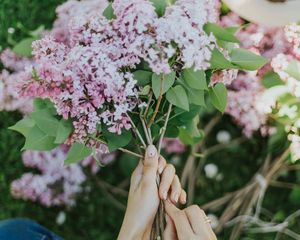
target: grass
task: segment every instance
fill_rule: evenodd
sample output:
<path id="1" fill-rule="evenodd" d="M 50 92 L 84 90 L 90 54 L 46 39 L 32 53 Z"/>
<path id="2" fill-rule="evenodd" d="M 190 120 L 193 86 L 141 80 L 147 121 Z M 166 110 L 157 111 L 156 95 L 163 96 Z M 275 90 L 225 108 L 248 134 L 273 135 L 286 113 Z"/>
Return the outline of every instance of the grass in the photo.
<path id="1" fill-rule="evenodd" d="M 4 48 L 8 46 L 7 40 L 8 34 L 7 30 L 12 27 L 16 29 L 16 40 L 22 39 L 28 30 L 33 30 L 37 28 L 42 24 L 49 28 L 51 27 L 52 23 L 55 18 L 55 9 L 57 5 L 61 4 L 65 0 L 20 0 L 16 1 L 8 0 L 1 0 L 0 7 L 0 45 Z"/>

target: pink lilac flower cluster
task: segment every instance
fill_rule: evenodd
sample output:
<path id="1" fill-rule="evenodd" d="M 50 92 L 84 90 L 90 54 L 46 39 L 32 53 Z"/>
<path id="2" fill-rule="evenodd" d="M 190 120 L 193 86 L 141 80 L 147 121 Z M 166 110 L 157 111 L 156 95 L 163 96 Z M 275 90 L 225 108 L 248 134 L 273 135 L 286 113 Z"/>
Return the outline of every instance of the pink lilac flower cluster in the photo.
<path id="1" fill-rule="evenodd" d="M 277 56 L 272 59 L 271 66 L 272 66 L 274 71 L 281 77 L 281 79 L 285 81 L 287 86 L 289 89 L 289 91 L 297 97 L 300 97 L 300 81 L 289 75 L 286 71 L 290 63 L 294 60 L 296 60 L 293 56 L 284 54 L 278 54 Z M 298 62 L 294 62 L 298 65 L 298 69 L 300 69 L 300 63 Z"/>
<path id="2" fill-rule="evenodd" d="M 232 116 L 235 121 L 243 128 L 243 132 L 247 137 L 251 137 L 254 132 L 260 131 L 263 136 L 274 132 L 272 128 L 267 126 L 268 115 L 274 103 L 264 98 L 265 89 L 262 85 L 261 78 L 264 74 L 272 69 L 271 64 L 268 64 L 257 72 L 246 72 L 240 71 L 235 79 L 229 87 L 228 96 L 228 106 L 226 110 L 226 113 Z M 236 33 L 239 39 L 242 47 L 248 49 L 265 57 L 271 59 L 275 57 L 280 53 L 290 53 L 292 48 L 285 35 L 284 29 L 282 28 L 267 27 L 251 23 Z M 244 23 L 243 19 L 234 13 L 231 13 L 222 17 L 219 24 L 225 27 L 234 26 L 238 26 Z"/>
<path id="3" fill-rule="evenodd" d="M 68 166 L 64 166 L 64 161 L 66 158 L 69 147 L 62 145 L 49 152 L 25 151 L 22 156 L 24 165 L 31 168 L 35 168 L 39 170 L 41 174 L 26 173 L 19 179 L 13 181 L 11 185 L 11 193 L 16 198 L 38 202 L 48 207 L 53 206 L 65 206 L 72 207 L 76 202 L 76 196 L 84 191 L 83 184 L 87 178 L 82 167 L 90 167 L 93 174 L 96 174 L 100 169 L 93 157 L 88 157 L 79 164 L 73 164 Z M 100 164 L 108 164 L 116 157 L 112 154 L 102 154 L 108 149 L 101 149 L 101 153 L 96 154 Z M 99 148 L 107 148 L 104 145 Z"/>
<path id="4" fill-rule="evenodd" d="M 110 132 L 121 134 L 122 129 L 127 129 L 131 127 L 127 114 L 136 106 L 137 100 L 136 82 L 131 73 L 127 69 L 133 69 L 143 60 L 147 62 L 154 73 L 168 73 L 172 70 L 167 61 L 179 51 L 176 57 L 187 68 L 193 66 L 197 69 L 207 70 L 212 51 L 215 45 L 215 39 L 212 35 L 208 36 L 203 29 L 203 25 L 211 19 L 210 11 L 215 11 L 215 5 L 206 0 L 179 0 L 173 5 L 167 7 L 165 15 L 159 19 L 151 2 L 147 0 L 117 0 L 112 3 L 116 18 L 110 21 L 106 19 L 99 13 L 95 13 L 77 16 L 70 21 L 68 31 L 70 40 L 68 44 L 59 42 L 52 36 L 48 36 L 34 43 L 33 48 L 36 64 L 31 70 L 33 74 L 22 86 L 22 92 L 24 96 L 50 98 L 55 105 L 58 113 L 66 119 L 70 118 L 74 119 L 74 132 L 70 141 L 84 142 L 89 134 L 94 134 L 97 130 L 97 125 L 103 123 L 107 125 Z M 171 43 L 176 43 L 176 48 Z"/>
<path id="5" fill-rule="evenodd" d="M 300 58 L 300 25 L 294 23 L 285 27 L 285 34 L 287 39 L 293 46 L 293 52 L 297 58 Z"/>
<path id="6" fill-rule="evenodd" d="M 89 168 L 92 174 L 97 174 L 100 169 L 100 164 L 106 165 L 115 159 L 115 154 L 109 154 L 106 146 L 102 145 L 98 146 L 96 155 L 88 157 L 78 164 L 65 168 L 62 162 L 66 157 L 68 147 L 62 145 L 51 152 L 40 152 L 26 151 L 23 155 L 23 161 L 25 166 L 40 169 L 41 175 L 35 175 L 31 173 L 26 173 L 19 179 L 14 181 L 12 185 L 12 193 L 15 197 L 39 202 L 46 206 L 65 205 L 69 206 L 75 203 L 74 196 L 82 190 L 81 185 L 86 177 L 83 173 L 82 167 Z M 31 77 L 32 73 L 26 69 L 36 65 L 33 59 L 24 57 L 19 57 L 9 49 L 5 49 L 0 55 L 1 61 L 5 68 L 0 75 L 0 110 L 13 111 L 17 110 L 24 114 L 30 113 L 33 109 L 31 97 L 26 97 L 18 95 L 18 88 L 21 82 Z M 53 30 L 56 34 L 60 33 L 62 37 L 57 40 L 69 42 L 68 23 L 73 16 L 85 15 L 89 12 L 93 10 L 102 12 L 107 3 L 106 1 L 88 1 L 75 1 L 71 0 L 64 5 L 58 8 L 57 12 L 59 13 L 58 19 Z M 60 28 L 58 22 L 66 25 Z M 79 178 L 74 181 L 73 178 Z"/>
<path id="7" fill-rule="evenodd" d="M 32 60 L 26 57 L 20 57 L 15 54 L 12 50 L 8 49 L 5 49 L 0 55 L 0 59 L 5 68 L 15 72 L 19 72 L 22 71 L 28 66 L 32 64 Z"/>
<path id="8" fill-rule="evenodd" d="M 254 132 L 260 130 L 263 135 L 267 134 L 267 122 L 268 116 L 258 107 L 261 103 L 261 97 L 264 92 L 264 89 L 260 83 L 260 79 L 255 72 L 245 72 L 239 74 L 236 80 L 232 83 L 231 88 L 228 92 L 228 104 L 226 109 L 226 113 L 233 117 L 234 120 L 243 128 L 243 132 L 247 137 L 251 137 Z"/>
<path id="9" fill-rule="evenodd" d="M 70 0 L 57 7 L 56 11 L 57 17 L 53 25 L 53 30 L 52 28 L 51 33 L 56 40 L 56 41 L 64 43 L 69 45 L 69 23 L 71 19 L 76 18 L 80 16 L 85 16 L 91 14 L 102 13 L 108 4 L 108 0 L 86 0 L 80 1 L 74 0 Z"/>
<path id="10" fill-rule="evenodd" d="M 41 174 L 26 173 L 19 179 L 12 182 L 11 187 L 11 192 L 14 197 L 17 198 L 39 202 L 43 205 L 50 207 L 51 206 L 55 206 L 64 205 L 71 206 L 75 204 L 75 195 L 83 191 L 82 184 L 86 179 L 86 177 L 79 164 L 73 164 L 63 168 L 63 166 L 66 155 L 66 151 L 62 146 L 49 152 L 42 152 L 26 151 L 23 155 L 23 161 L 26 166 L 40 170 Z"/>
<path id="11" fill-rule="evenodd" d="M 162 144 L 162 148 L 167 152 L 165 153 L 172 154 L 179 154 L 185 152 L 186 148 L 186 147 L 179 139 L 175 138 L 164 138 Z"/>
<path id="12" fill-rule="evenodd" d="M 6 48 L 0 55 L 1 62 L 5 67 L 0 74 L 0 111 L 19 111 L 23 113 L 27 113 L 32 111 L 32 101 L 30 97 L 20 98 L 18 91 L 18 86 L 26 79 L 31 76 L 23 70 L 29 65 L 33 63 L 29 58 L 19 57 L 10 50 Z"/>

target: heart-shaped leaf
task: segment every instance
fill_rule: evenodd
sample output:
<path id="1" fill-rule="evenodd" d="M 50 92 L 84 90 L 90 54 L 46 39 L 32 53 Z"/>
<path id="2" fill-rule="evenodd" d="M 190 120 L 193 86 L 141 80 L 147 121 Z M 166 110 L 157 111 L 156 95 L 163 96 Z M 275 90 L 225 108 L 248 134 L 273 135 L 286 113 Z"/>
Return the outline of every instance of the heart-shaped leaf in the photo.
<path id="1" fill-rule="evenodd" d="M 169 90 L 166 95 L 167 100 L 172 104 L 187 111 L 189 111 L 189 105 L 188 98 L 186 92 L 182 86 L 178 85 Z"/>
<path id="2" fill-rule="evenodd" d="M 227 90 L 224 84 L 220 83 L 217 84 L 209 89 L 209 96 L 211 101 L 215 108 L 216 108 L 221 112 L 223 113 L 225 111 L 227 104 Z"/>

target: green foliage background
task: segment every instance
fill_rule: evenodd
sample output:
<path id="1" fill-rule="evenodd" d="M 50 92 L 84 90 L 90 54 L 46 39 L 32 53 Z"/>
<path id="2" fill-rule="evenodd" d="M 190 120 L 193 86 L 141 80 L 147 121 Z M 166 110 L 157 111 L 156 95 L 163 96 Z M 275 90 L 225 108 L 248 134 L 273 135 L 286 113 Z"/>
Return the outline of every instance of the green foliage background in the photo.
<path id="1" fill-rule="evenodd" d="M 91 187 L 91 191 L 79 196 L 76 207 L 71 209 L 59 208 L 46 208 L 36 203 L 13 199 L 10 194 L 10 183 L 15 179 L 20 177 L 24 172 L 29 170 L 24 167 L 21 161 L 21 154 L 20 150 L 25 140 L 20 135 L 7 129 L 22 117 L 19 113 L 0 112 L 0 216 L 0 220 L 18 217 L 24 217 L 32 219 L 52 230 L 66 239 L 77 240 L 84 239 L 88 240 L 92 239 L 107 240 L 115 239 L 123 217 L 124 211 L 117 207 L 107 189 L 103 186 L 103 182 L 123 185 L 127 183 L 131 172 L 135 165 L 137 160 L 125 155 L 121 156 L 115 163 L 102 169 L 97 177 L 90 177 L 87 183 Z M 241 187 L 250 180 L 259 167 L 267 153 L 267 141 L 256 136 L 255 140 L 248 140 L 237 146 L 233 146 L 210 156 L 207 162 L 211 162 L 217 165 L 225 178 L 219 182 L 205 178 L 202 170 L 197 174 L 195 203 L 200 205 L 223 195 L 229 191 L 233 191 Z M 0 0 L 0 46 L 4 48 L 9 46 L 7 28 L 12 27 L 16 29 L 14 36 L 15 40 L 19 40 L 26 36 L 26 31 L 35 29 L 42 24 L 50 28 L 55 16 L 55 7 L 65 1 L 61 0 L 20 0 L 16 1 L 8 0 Z M 265 198 L 264 207 L 273 213 L 278 221 L 282 221 L 288 215 L 300 208 L 300 187 L 293 190 L 270 188 Z M 222 121 L 207 138 L 206 147 L 216 144 L 215 135 L 220 130 L 228 130 L 233 138 L 240 137 L 241 133 L 227 117 L 223 117 Z M 300 183 L 300 175 L 294 172 L 289 174 L 283 174 L 280 180 Z M 253 236 L 246 233 L 243 235 L 249 239 L 264 239 L 269 240 L 274 239 L 274 234 L 257 235 Z M 61 226 L 57 225 L 55 219 L 60 211 L 65 211 L 67 216 L 66 222 Z M 227 239 L 231 229 L 226 229 L 219 237 L 219 239 Z M 183 155 L 177 166 L 179 174 L 186 159 Z M 300 222 L 295 222 L 291 227 L 295 229 L 300 229 Z M 126 198 L 117 196 L 117 198 L 122 204 L 126 204 Z M 203 123 L 208 122 L 211 116 L 207 115 L 202 119 Z M 282 237 L 281 239 L 290 239 Z"/>

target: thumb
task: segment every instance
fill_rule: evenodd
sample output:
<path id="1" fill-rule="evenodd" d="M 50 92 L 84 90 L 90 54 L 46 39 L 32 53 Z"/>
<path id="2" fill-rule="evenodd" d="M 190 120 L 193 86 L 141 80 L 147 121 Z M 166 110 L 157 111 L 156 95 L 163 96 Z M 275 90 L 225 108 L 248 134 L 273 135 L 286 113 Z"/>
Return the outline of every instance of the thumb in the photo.
<path id="1" fill-rule="evenodd" d="M 158 153 L 156 147 L 153 145 L 149 145 L 146 150 L 144 161 L 143 170 L 143 177 L 145 177 L 147 179 L 152 180 L 152 178 L 155 182 L 157 172 L 158 170 Z"/>
<path id="2" fill-rule="evenodd" d="M 180 212 L 180 208 L 179 210 L 175 205 L 171 203 L 167 200 L 165 202 L 164 200 L 164 205 L 166 212 L 170 218 L 171 217 L 174 221 L 174 219 L 176 215 L 176 213 Z"/>
<path id="3" fill-rule="evenodd" d="M 174 224 L 171 218 L 166 214 L 165 216 L 166 222 L 166 227 L 163 234 L 165 240 L 175 240 L 179 239 L 177 237 L 176 229 Z"/>

